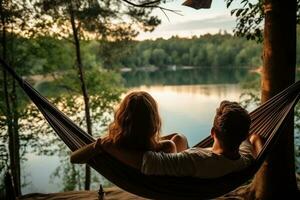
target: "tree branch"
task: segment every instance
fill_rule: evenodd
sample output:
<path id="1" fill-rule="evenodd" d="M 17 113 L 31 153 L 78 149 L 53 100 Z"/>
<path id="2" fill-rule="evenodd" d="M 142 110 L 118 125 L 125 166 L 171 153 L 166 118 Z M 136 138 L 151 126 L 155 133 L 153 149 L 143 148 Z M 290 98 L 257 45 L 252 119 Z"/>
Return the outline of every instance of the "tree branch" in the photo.
<path id="1" fill-rule="evenodd" d="M 165 11 L 167 11 L 175 13 L 175 14 L 183 16 L 180 12 L 182 11 L 179 10 L 174 10 L 162 7 L 157 4 L 162 1 L 160 0 L 156 0 L 140 4 L 137 4 L 132 2 L 128 0 L 121 0 L 124 2 L 130 5 L 135 7 L 146 8 L 158 8 L 166 15 Z M 167 16 L 168 20 L 170 19 Z"/>
<path id="2" fill-rule="evenodd" d="M 170 20 L 168 16 L 162 8 L 161 10 L 165 16 L 168 20 L 170 23 Z"/>
<path id="3" fill-rule="evenodd" d="M 132 2 L 127 0 L 121 0 L 125 2 L 126 2 L 126 3 L 136 7 L 142 7 L 146 8 L 147 7 L 151 8 L 159 6 L 157 4 L 161 2 L 161 0 L 156 0 L 144 3 L 138 4 Z"/>

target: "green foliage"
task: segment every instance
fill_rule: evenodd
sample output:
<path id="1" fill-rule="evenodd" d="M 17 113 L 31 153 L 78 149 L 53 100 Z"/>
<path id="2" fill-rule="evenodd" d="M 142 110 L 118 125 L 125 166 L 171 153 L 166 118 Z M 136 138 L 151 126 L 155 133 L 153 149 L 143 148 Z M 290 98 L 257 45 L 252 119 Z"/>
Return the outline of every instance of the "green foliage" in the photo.
<path id="1" fill-rule="evenodd" d="M 100 47 L 99 48 L 98 56 L 101 58 L 101 62 L 102 66 L 108 69 L 117 69 L 121 67 L 120 60 L 124 57 L 130 55 L 132 52 L 132 48 L 133 44 L 129 40 L 117 41 L 100 40 L 99 43 Z"/>
<path id="2" fill-rule="evenodd" d="M 231 15 L 234 15 L 237 19 L 237 23 L 235 28 L 234 31 L 237 36 L 245 36 L 247 39 L 256 40 L 260 43 L 263 39 L 262 32 L 263 26 L 262 28 L 262 23 L 264 18 L 263 1 L 264 0 L 258 0 L 257 4 L 252 2 L 254 1 L 248 0 L 239 0 L 241 1 L 237 1 L 241 4 L 241 8 L 232 9 L 231 11 Z M 225 0 L 227 8 L 229 8 L 235 0 Z"/>
<path id="3" fill-rule="evenodd" d="M 235 16 L 237 19 L 237 23 L 235 28 L 234 31 L 237 36 L 241 36 L 246 37 L 246 38 L 251 40 L 255 40 L 258 42 L 262 42 L 263 40 L 263 34 L 262 36 L 263 30 L 264 10 L 264 1 L 262 0 L 255 1 L 249 0 L 224 0 L 226 3 L 227 8 L 232 7 L 234 2 L 239 4 L 239 8 L 235 8 L 231 10 L 231 15 Z M 300 0 L 297 0 L 297 24 L 299 24 L 300 22 Z"/>
<path id="4" fill-rule="evenodd" d="M 94 68 L 90 70 L 86 71 L 86 81 L 90 96 L 90 106 L 93 125 L 93 131 L 96 137 L 103 134 L 106 129 L 107 124 L 111 119 L 114 106 L 120 101 L 120 94 L 124 91 L 122 88 L 122 80 L 119 74 L 109 71 Z M 77 79 L 77 75 L 73 70 L 59 75 L 54 80 L 47 82 L 46 81 L 39 83 L 36 87 L 42 94 L 47 96 L 59 109 L 73 120 L 77 124 L 83 128 L 85 128 L 85 120 L 83 99 L 80 94 L 80 87 Z M 59 152 L 62 148 L 53 144 L 58 144 L 60 140 L 54 133 L 37 109 L 32 105 L 27 106 L 28 112 L 28 116 L 26 119 L 26 126 L 24 130 L 31 130 L 29 132 L 31 136 L 36 138 L 36 143 L 31 145 L 35 151 L 41 153 L 41 154 L 52 155 Z M 54 146 L 58 147 L 54 149 L 53 145 Z M 46 140 L 42 138 L 47 138 Z"/>
<path id="5" fill-rule="evenodd" d="M 229 68 L 234 67 L 257 67 L 261 65 L 261 45 L 251 41 L 242 38 L 236 37 L 226 33 L 222 34 L 221 33 L 213 35 L 209 34 L 197 37 L 195 35 L 192 39 L 173 37 L 167 40 L 163 39 L 149 40 L 137 42 L 137 40 L 131 44 L 135 47 L 130 54 L 121 58 L 120 60 L 115 60 L 115 66 L 120 66 L 134 68 L 154 66 L 165 67 L 174 65 L 181 66 L 212 67 L 225 67 Z"/>
<path id="6" fill-rule="evenodd" d="M 105 0 L 99 1 L 95 0 L 89 1 L 82 1 L 78 0 L 74 1 L 54 0 L 39 0 L 34 3 L 35 7 L 39 14 L 37 19 L 43 30 L 49 30 L 48 34 L 58 38 L 70 38 L 76 34 L 81 40 L 89 40 L 91 39 L 100 40 L 102 47 L 98 50 L 98 54 L 102 57 L 102 65 L 109 68 L 115 67 L 114 66 L 113 60 L 118 60 L 121 55 L 126 55 L 128 46 L 128 42 L 138 35 L 139 31 L 153 31 L 156 26 L 160 24 L 160 20 L 151 14 L 154 7 L 135 7 L 118 0 Z M 72 25 L 72 19 L 76 23 Z M 47 35 L 46 31 L 43 35 Z M 58 30 L 53 32 L 53 29 Z"/>

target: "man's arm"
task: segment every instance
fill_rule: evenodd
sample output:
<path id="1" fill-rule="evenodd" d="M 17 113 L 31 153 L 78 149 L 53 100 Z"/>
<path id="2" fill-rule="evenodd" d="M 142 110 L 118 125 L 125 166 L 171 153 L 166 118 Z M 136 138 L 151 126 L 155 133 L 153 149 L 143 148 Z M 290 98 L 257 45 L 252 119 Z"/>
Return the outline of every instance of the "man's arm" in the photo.
<path id="1" fill-rule="evenodd" d="M 141 170 L 142 173 L 148 175 L 158 175 L 179 176 L 194 176 L 195 174 L 195 170 L 197 167 L 196 163 L 195 165 L 195 160 L 191 158 L 188 153 L 171 153 L 157 152 L 147 151 L 143 156 L 143 161 L 142 165 Z"/>
<path id="2" fill-rule="evenodd" d="M 89 144 L 73 152 L 72 153 L 70 157 L 70 162 L 72 163 L 76 163 L 81 164 L 89 162 L 87 161 L 89 160 L 97 154 L 98 152 L 95 148 L 96 142 Z"/>
<path id="3" fill-rule="evenodd" d="M 141 168 L 142 160 L 144 152 L 134 151 L 127 150 L 118 148 L 114 145 L 107 143 L 102 143 L 100 138 L 95 142 L 87 145 L 77 150 L 72 153 L 70 159 L 71 163 L 76 163 L 81 164 L 86 163 L 102 151 L 104 151 L 108 153 L 112 156 L 124 163 L 134 168 L 139 169 Z"/>

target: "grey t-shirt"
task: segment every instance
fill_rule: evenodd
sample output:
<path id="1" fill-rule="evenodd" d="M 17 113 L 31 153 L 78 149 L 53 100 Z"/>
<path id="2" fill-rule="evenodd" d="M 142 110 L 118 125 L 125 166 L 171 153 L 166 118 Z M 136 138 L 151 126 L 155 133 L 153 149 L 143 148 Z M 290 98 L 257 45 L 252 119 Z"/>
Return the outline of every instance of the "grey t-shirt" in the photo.
<path id="1" fill-rule="evenodd" d="M 141 169 L 142 173 L 149 175 L 158 175 L 181 176 L 188 176 L 204 178 L 211 178 L 220 177 L 235 171 L 238 171 L 250 165 L 253 160 L 254 160 L 252 152 L 252 145 L 248 141 L 244 141 L 240 147 L 240 158 L 236 160 L 232 160 L 222 155 L 217 154 L 213 153 L 210 148 L 191 148 L 179 153 L 173 153 L 153 152 L 149 151 L 143 154 L 143 161 Z"/>

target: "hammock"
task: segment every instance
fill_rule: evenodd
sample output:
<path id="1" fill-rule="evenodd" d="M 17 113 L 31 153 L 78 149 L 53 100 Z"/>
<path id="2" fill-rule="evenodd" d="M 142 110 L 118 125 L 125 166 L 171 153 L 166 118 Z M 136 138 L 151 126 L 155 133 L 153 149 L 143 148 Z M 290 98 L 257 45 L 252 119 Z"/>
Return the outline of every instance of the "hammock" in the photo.
<path id="1" fill-rule="evenodd" d="M 151 176 L 142 174 L 141 172 L 124 164 L 108 154 L 104 152 L 90 161 L 88 164 L 113 183 L 119 187 L 134 194 L 147 198 L 156 199 L 175 199 L 173 200 L 186 199 L 196 200 L 203 199 L 211 199 L 225 194 L 233 190 L 244 183 L 252 177 L 260 167 L 266 157 L 269 153 L 287 124 L 286 121 L 292 117 L 293 109 L 299 98 L 300 86 L 300 82 L 296 82 L 260 106 L 250 113 L 252 123 L 250 129 L 250 133 L 256 133 L 267 139 L 264 146 L 252 165 L 243 170 L 226 175 L 222 177 L 210 179 L 204 179 L 192 177 Z M 35 104 L 58 135 L 69 148 L 73 151 L 87 144 L 94 142 L 95 139 L 72 122 L 66 115 L 61 112 L 27 82 L 18 76 L 13 69 L 8 66 L 1 58 L 0 61 L 2 65 L 19 83 L 21 87 Z M 213 141 L 208 137 L 195 146 L 202 147 L 210 147 Z"/>

